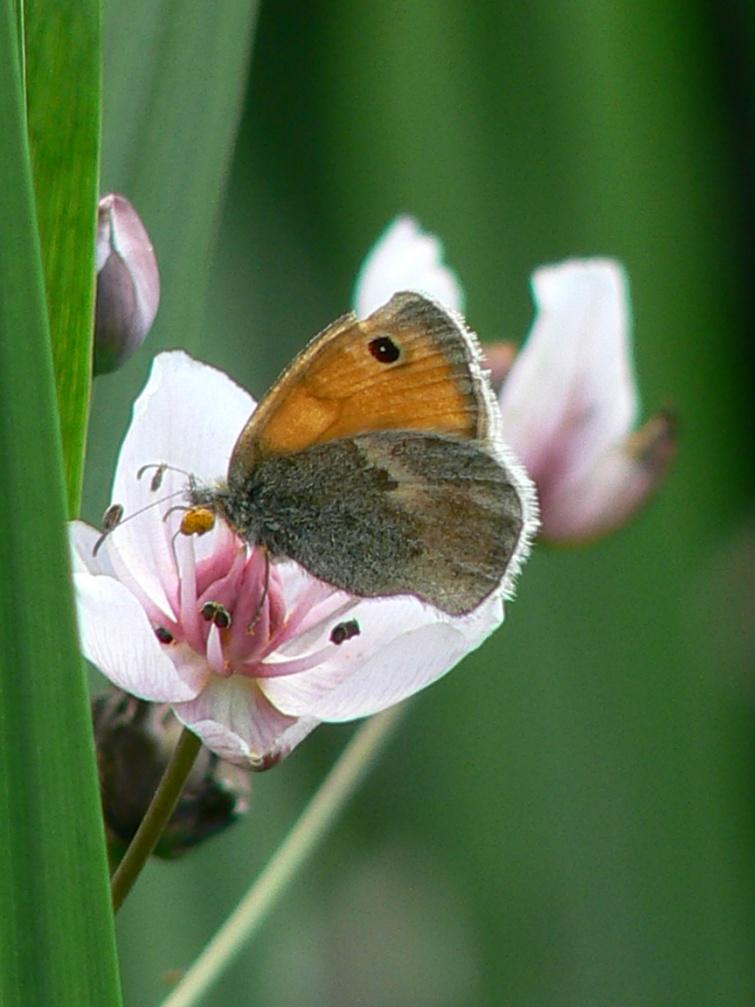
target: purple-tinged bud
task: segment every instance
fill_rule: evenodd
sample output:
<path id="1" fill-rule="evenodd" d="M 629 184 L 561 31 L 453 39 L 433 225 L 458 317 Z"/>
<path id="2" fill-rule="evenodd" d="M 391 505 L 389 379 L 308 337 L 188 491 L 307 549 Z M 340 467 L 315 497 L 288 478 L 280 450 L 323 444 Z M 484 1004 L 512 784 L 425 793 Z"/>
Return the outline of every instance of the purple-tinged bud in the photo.
<path id="1" fill-rule="evenodd" d="M 149 237 L 135 209 L 125 197 L 111 192 L 99 201 L 96 246 L 96 263 L 97 277 L 94 336 L 94 371 L 96 375 L 110 372 L 121 366 L 141 344 L 152 326 L 158 308 L 160 288 L 158 267 Z"/>
<path id="2" fill-rule="evenodd" d="M 93 698 L 92 707 L 103 813 L 111 856 L 120 859 L 140 824 L 179 738 L 181 725 L 167 704 L 148 703 L 116 689 Z M 248 809 L 249 773 L 240 767 L 224 762 L 203 746 L 200 751 L 174 812 L 155 850 L 157 856 L 172 860 L 233 824 Z"/>

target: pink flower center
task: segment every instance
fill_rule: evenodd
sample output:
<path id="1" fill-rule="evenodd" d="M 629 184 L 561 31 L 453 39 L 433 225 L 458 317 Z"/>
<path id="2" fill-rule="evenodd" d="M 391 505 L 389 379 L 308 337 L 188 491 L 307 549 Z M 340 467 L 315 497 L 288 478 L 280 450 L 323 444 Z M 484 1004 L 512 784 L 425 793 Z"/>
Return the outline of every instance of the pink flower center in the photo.
<path id="1" fill-rule="evenodd" d="M 286 597 L 283 578 L 262 549 L 248 546 L 223 525 L 209 555 L 197 561 L 194 538 L 180 535 L 176 537 L 177 580 L 172 591 L 175 619 L 152 618 L 158 640 L 167 646 L 184 643 L 204 658 L 212 671 L 223 677 L 239 674 L 256 678 L 290 675 L 316 666 L 335 648 L 360 632 L 356 620 L 342 621 L 356 601 L 312 578 L 291 597 Z M 287 642 L 300 634 L 317 628 L 323 622 L 324 638 L 318 631 L 312 634 L 316 641 L 310 650 L 289 660 L 276 653 L 274 661 L 265 662 Z"/>

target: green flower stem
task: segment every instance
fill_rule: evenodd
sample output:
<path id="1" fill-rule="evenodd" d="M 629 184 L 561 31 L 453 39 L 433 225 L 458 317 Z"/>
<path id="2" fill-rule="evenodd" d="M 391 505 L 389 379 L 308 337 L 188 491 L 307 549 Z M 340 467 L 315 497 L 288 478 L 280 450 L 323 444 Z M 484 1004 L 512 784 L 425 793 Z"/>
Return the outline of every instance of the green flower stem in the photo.
<path id="1" fill-rule="evenodd" d="M 267 914 L 322 838 L 356 788 L 400 718 L 406 705 L 401 704 L 373 717 L 361 726 L 349 743 L 303 812 L 291 831 L 238 905 L 171 993 L 163 1002 L 162 1007 L 189 1007 L 195 1005 L 256 932 Z"/>
<path id="2" fill-rule="evenodd" d="M 174 810 L 201 746 L 199 738 L 184 727 L 172 756 L 143 819 L 112 879 L 111 888 L 114 911 L 118 911 L 156 845 Z"/>

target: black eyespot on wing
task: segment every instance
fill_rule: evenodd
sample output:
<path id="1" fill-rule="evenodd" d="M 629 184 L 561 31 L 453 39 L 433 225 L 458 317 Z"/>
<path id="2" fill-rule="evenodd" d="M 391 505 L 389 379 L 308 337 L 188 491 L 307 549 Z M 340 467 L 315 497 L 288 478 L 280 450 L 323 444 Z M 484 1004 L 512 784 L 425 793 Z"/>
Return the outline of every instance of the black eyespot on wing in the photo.
<path id="1" fill-rule="evenodd" d="M 343 643 L 352 638 L 359 635 L 361 631 L 357 620 L 353 619 L 337 624 L 330 633 L 330 639 L 332 643 L 339 646 Z"/>
<path id="2" fill-rule="evenodd" d="M 382 336 L 374 339 L 369 342 L 368 347 L 369 351 L 378 362 L 386 364 L 392 364 L 399 360 L 401 353 L 400 346 L 390 338 L 386 336 Z"/>

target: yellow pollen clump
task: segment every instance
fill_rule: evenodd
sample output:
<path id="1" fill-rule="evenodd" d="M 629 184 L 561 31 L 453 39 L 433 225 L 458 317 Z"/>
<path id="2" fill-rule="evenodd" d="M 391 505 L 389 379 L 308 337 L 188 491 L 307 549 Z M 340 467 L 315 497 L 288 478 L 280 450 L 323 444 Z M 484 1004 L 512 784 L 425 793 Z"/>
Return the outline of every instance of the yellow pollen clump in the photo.
<path id="1" fill-rule="evenodd" d="M 215 524 L 215 513 L 210 509 L 203 507 L 195 507 L 188 510 L 183 517 L 180 526 L 180 533 L 188 536 L 193 534 L 202 535 L 211 530 Z"/>

